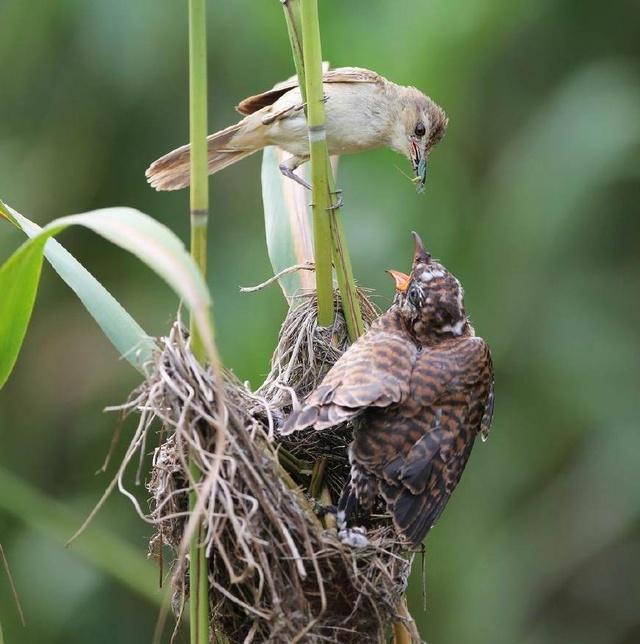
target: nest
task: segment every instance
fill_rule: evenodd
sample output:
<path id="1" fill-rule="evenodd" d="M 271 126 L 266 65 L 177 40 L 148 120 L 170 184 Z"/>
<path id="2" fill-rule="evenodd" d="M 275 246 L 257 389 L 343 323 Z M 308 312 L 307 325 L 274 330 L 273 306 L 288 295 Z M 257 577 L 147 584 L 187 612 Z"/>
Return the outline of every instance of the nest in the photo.
<path id="1" fill-rule="evenodd" d="M 282 326 L 269 377 L 255 393 L 229 373 L 218 379 L 208 370 L 203 370 L 193 356 L 183 329 L 176 322 L 168 338 L 162 338 L 159 355 L 143 385 L 137 390 L 127 406 L 141 414 L 139 426 L 127 454 L 127 460 L 144 453 L 148 435 L 160 426 L 160 443 L 153 453 L 153 470 L 149 481 L 150 511 L 140 513 L 157 527 L 149 551 L 159 557 L 164 544 L 174 550 L 174 609 L 179 613 L 189 589 L 185 546 L 196 523 L 201 521 L 201 541 L 207 555 L 212 642 L 221 636 L 232 642 L 385 642 L 392 622 L 408 621 L 398 606 L 405 590 L 413 556 L 399 541 L 383 510 L 373 518 L 367 533 L 369 545 L 356 550 L 340 542 L 329 516 L 317 516 L 314 495 L 334 504 L 348 477 L 347 446 L 351 439 L 349 427 L 343 426 L 321 432 L 311 430 L 280 438 L 277 429 L 297 399 L 307 396 L 349 344 L 344 319 L 339 312 L 332 328 L 317 327 L 315 298 L 309 295 L 290 311 Z M 363 293 L 359 294 L 367 325 L 378 315 Z M 199 495 L 195 510 L 190 513 L 188 499 L 192 489 Z M 193 462 L 201 474 L 194 481 Z"/>

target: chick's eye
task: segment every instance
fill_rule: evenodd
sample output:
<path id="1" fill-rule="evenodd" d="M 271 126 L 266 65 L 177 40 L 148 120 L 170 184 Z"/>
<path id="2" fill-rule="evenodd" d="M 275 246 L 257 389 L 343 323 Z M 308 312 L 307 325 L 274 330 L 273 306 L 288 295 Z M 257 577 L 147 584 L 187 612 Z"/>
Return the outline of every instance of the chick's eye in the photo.
<path id="1" fill-rule="evenodd" d="M 418 123 L 415 128 L 414 132 L 417 137 L 421 137 L 425 135 L 426 131 L 425 125 L 421 122 L 418 122 Z"/>
<path id="2" fill-rule="evenodd" d="M 420 290 L 415 284 L 411 285 L 408 291 L 408 299 L 411 304 L 416 307 L 420 307 L 421 297 Z"/>

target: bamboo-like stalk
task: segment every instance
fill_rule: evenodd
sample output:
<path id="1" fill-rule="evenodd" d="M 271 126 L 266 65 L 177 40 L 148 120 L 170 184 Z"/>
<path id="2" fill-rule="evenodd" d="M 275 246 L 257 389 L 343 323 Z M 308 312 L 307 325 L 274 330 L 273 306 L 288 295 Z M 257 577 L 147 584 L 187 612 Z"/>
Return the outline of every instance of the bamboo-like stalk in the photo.
<path id="1" fill-rule="evenodd" d="M 306 77 L 304 68 L 301 31 L 301 14 L 299 0 L 281 0 L 283 6 L 288 33 L 294 59 L 294 63 L 303 100 L 306 100 Z"/>
<path id="2" fill-rule="evenodd" d="M 393 644 L 412 644 L 412 640 L 410 635 L 405 626 L 402 622 L 396 622 L 393 626 L 393 633 L 394 635 Z"/>
<path id="3" fill-rule="evenodd" d="M 397 606 L 398 613 L 407 621 L 399 621 L 393 624 L 393 633 L 394 635 L 393 644 L 411 644 L 422 641 L 415 622 L 408 609 L 406 597 L 404 596 L 399 599 Z"/>
<path id="4" fill-rule="evenodd" d="M 314 193 L 313 197 L 314 209 L 314 223 L 316 216 L 326 215 L 329 221 L 332 259 L 336 269 L 338 284 L 342 298 L 342 305 L 350 338 L 353 342 L 365 331 L 349 255 L 342 226 L 332 169 L 329 160 L 326 139 L 316 142 L 316 157 L 325 156 L 325 169 L 321 172 L 326 178 L 323 200 L 320 205 Z M 317 10 L 317 0 L 313 0 L 313 6 L 306 9 L 306 26 L 312 46 L 308 48 L 303 60 L 301 54 L 304 50 L 305 38 L 300 42 L 300 36 L 306 34 L 300 20 L 308 0 L 282 0 L 294 61 L 302 94 L 307 99 L 308 75 L 312 74 L 314 78 L 314 88 L 317 93 L 314 105 L 314 117 L 321 117 L 321 124 L 324 129 L 324 107 L 322 87 L 322 61 L 318 15 Z M 312 185 L 316 186 L 313 180 L 313 141 L 310 141 L 312 157 Z M 308 101 L 307 117 L 310 128 L 311 122 L 309 113 L 311 106 Z M 325 132 L 322 128 L 322 134 L 315 135 L 322 137 Z M 310 129 L 310 137 L 315 136 Z"/>
<path id="5" fill-rule="evenodd" d="M 318 324 L 329 327 L 334 317 L 333 302 L 332 254 L 331 228 L 329 210 L 331 205 L 329 197 L 328 162 L 323 95 L 322 72 L 322 62 L 318 16 L 317 0 L 302 0 L 301 11 L 302 43 L 305 77 L 311 170 L 314 247 L 316 274 L 316 286 L 318 305 Z"/>
<path id="6" fill-rule="evenodd" d="M 202 272 L 206 275 L 207 253 L 207 229 L 209 204 L 207 158 L 207 95 L 206 0 L 189 0 L 189 78 L 191 165 L 190 200 L 191 242 L 191 254 Z M 209 610 L 207 564 L 204 547 L 200 545 L 201 530 L 196 528 L 191 538 L 189 551 L 190 561 L 189 581 L 190 585 L 190 644 L 209 644 Z M 190 324 L 192 350 L 198 360 L 204 363 L 206 356 L 204 345 L 192 317 Z M 201 473 L 193 457 L 189 464 L 192 481 L 199 481 Z M 189 511 L 194 511 L 198 498 L 196 490 L 192 490 L 189 495 Z"/>
<path id="7" fill-rule="evenodd" d="M 329 190 L 331 201 L 330 222 L 331 232 L 333 261 L 335 266 L 345 319 L 350 339 L 354 341 L 364 333 L 364 324 L 359 299 L 357 293 L 352 267 L 338 206 L 336 202 L 336 190 L 330 163 L 328 163 Z"/>

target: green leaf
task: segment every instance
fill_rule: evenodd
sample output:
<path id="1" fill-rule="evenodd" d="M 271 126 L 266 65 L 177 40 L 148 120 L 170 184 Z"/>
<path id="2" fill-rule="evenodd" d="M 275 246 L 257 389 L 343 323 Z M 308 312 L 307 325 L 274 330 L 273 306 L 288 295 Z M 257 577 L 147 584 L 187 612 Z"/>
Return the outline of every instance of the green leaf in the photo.
<path id="1" fill-rule="evenodd" d="M 122 356 L 142 373 L 144 365 L 151 359 L 156 343 L 100 282 L 55 239 L 49 239 L 44 246 L 44 255 L 58 274 L 76 294 L 107 337 Z M 41 232 L 42 228 L 0 201 L 0 215 L 18 227 L 29 237 L 34 237 Z"/>
<path id="2" fill-rule="evenodd" d="M 208 289 L 200 272 L 179 238 L 167 228 L 150 217 L 134 209 L 121 207 L 105 209 L 63 217 L 53 221 L 20 247 L 0 269 L 0 337 L 0 387 L 5 383 L 16 361 L 32 311 L 40 273 L 45 243 L 48 238 L 57 234 L 71 225 L 80 225 L 88 228 L 135 255 L 144 262 L 166 281 L 183 300 L 192 313 L 210 361 L 217 364 L 210 310 L 211 302 Z"/>
<path id="3" fill-rule="evenodd" d="M 23 245 L 0 269 L 0 388 L 4 385 L 15 363 L 24 338 L 34 303 L 40 276 L 43 256 L 42 251 L 46 239 L 40 239 L 27 246 Z"/>
<path id="4" fill-rule="evenodd" d="M 261 175 L 266 238 L 268 251 L 274 274 L 294 265 L 313 262 L 313 238 L 309 205 L 310 193 L 300 185 L 290 179 L 283 176 L 278 167 L 287 155 L 277 147 L 264 148 Z M 311 271 L 299 271 L 280 277 L 279 283 L 290 305 L 294 295 L 304 289 L 315 290 L 315 274 Z M 305 175 L 306 165 L 297 170 L 301 177 Z"/>

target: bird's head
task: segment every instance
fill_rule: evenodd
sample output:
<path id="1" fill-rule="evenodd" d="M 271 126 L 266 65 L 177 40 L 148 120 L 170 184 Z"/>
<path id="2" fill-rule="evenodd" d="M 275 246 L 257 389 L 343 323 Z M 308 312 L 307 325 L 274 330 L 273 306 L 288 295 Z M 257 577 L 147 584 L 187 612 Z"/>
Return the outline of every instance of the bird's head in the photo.
<path id="1" fill-rule="evenodd" d="M 464 306 L 462 284 L 441 264 L 432 258 L 425 248 L 418 234 L 413 232 L 415 243 L 415 252 L 411 274 L 407 275 L 398 271 L 388 271 L 395 280 L 396 288 L 394 303 L 418 339 L 426 343 L 431 339 L 442 339 L 449 336 L 469 335 L 472 331 Z"/>
<path id="2" fill-rule="evenodd" d="M 415 177 L 414 181 L 418 192 L 423 192 L 426 180 L 428 157 L 431 148 L 443 138 L 448 123 L 448 119 L 444 111 L 434 102 L 414 87 L 402 87 L 400 93 L 400 99 L 398 106 L 399 112 L 392 131 L 390 146 L 396 151 L 406 156 L 410 160 Z"/>

